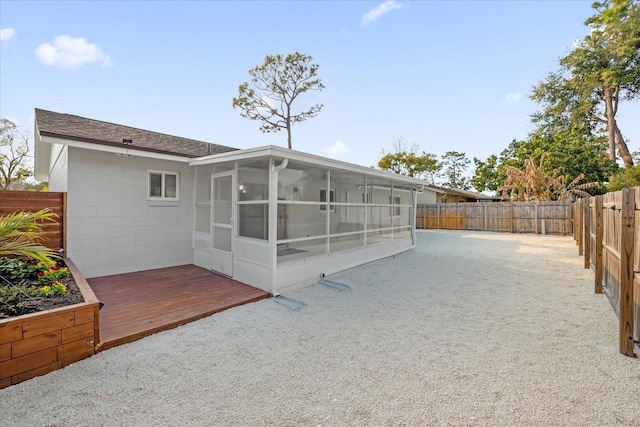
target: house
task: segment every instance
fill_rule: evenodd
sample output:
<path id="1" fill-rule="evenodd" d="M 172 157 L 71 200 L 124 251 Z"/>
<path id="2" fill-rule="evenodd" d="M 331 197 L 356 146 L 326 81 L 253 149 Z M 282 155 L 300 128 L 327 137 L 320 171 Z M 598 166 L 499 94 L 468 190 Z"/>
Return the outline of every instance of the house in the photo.
<path id="1" fill-rule="evenodd" d="M 409 250 L 415 246 L 415 218 L 417 194 L 423 190 L 424 181 L 275 146 L 266 146 L 243 150 L 40 109 L 35 110 L 35 177 L 49 184 L 49 190 L 67 192 L 67 254 L 87 278 L 177 265 L 194 264 L 220 273 L 273 294 L 311 284 L 323 276 Z"/>
<path id="2" fill-rule="evenodd" d="M 436 193 L 436 201 L 422 201 L 422 199 L 418 201 L 419 204 L 426 203 L 460 203 L 485 202 L 500 201 L 500 198 L 490 196 L 480 193 L 454 188 L 447 188 L 431 185 L 429 185 L 424 188 Z"/>

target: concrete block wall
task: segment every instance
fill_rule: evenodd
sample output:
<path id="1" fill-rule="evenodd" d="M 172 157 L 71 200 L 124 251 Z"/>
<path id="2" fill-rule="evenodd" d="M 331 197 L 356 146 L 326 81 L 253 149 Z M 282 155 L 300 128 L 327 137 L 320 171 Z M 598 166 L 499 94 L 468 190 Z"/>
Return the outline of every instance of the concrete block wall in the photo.
<path id="1" fill-rule="evenodd" d="M 124 157 L 113 154 L 69 147 L 68 158 L 67 241 L 67 256 L 71 258 L 85 277 L 96 277 L 192 263 L 193 192 L 194 171 L 187 163 L 138 157 Z M 148 200 L 148 169 L 175 172 L 179 173 L 179 202 L 157 202 Z"/>

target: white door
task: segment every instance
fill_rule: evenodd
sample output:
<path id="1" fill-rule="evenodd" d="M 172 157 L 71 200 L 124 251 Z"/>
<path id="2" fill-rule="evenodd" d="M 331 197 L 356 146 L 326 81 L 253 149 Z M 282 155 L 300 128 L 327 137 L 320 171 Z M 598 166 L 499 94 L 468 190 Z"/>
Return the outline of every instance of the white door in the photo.
<path id="1" fill-rule="evenodd" d="M 212 175 L 212 213 L 211 224 L 212 246 L 212 269 L 217 272 L 230 277 L 233 276 L 233 181 L 233 171 L 216 174 Z"/>

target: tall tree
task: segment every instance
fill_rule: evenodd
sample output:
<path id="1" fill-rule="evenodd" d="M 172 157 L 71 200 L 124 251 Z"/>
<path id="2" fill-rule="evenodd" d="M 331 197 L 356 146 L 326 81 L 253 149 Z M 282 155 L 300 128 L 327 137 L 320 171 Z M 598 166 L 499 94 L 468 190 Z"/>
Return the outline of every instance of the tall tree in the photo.
<path id="1" fill-rule="evenodd" d="M 640 95 L 640 6 L 636 0 L 606 0 L 592 5 L 597 12 L 584 23 L 590 28 L 590 33 L 581 41 L 574 44 L 573 50 L 559 61 L 560 69 L 549 74 L 546 80 L 534 86 L 531 98 L 544 106 L 543 111 L 533 115 L 533 121 L 539 123 L 552 123 L 559 120 L 570 120 L 577 127 L 594 132 L 605 131 L 607 136 L 609 157 L 614 161 L 618 158 L 618 152 L 626 167 L 633 167 L 634 161 L 616 119 L 620 101 L 638 99 Z"/>
<path id="2" fill-rule="evenodd" d="M 32 175 L 31 169 L 27 167 L 26 161 L 29 154 L 29 149 L 28 138 L 20 132 L 18 125 L 10 119 L 2 118 L 0 121 L 0 189 L 7 190 L 11 188 L 12 184 L 23 181 Z"/>
<path id="3" fill-rule="evenodd" d="M 312 90 L 322 91 L 325 87 L 317 76 L 319 66 L 312 63 L 313 57 L 296 52 L 288 55 L 267 55 L 263 64 L 255 67 L 249 71 L 251 78 L 251 83 L 245 82 L 240 85 L 238 97 L 233 99 L 233 107 L 241 109 L 241 116 L 262 122 L 260 130 L 266 133 L 277 132 L 286 128 L 288 148 L 292 148 L 291 128 L 293 123 L 300 122 L 316 116 L 323 108 L 323 104 L 316 104 L 296 114 L 292 110 L 293 103 L 301 95 Z"/>
<path id="4" fill-rule="evenodd" d="M 445 180 L 440 184 L 445 187 L 465 190 L 469 190 L 471 187 L 469 182 L 469 178 L 465 176 L 465 172 L 466 172 L 470 162 L 465 153 L 454 151 L 448 151 L 441 156 L 442 170 L 441 176 Z"/>
<path id="5" fill-rule="evenodd" d="M 561 167 L 566 183 L 583 173 L 586 182 L 596 182 L 603 184 L 615 173 L 618 167 L 607 155 L 606 139 L 581 132 L 577 130 L 545 127 L 541 127 L 530 135 L 525 141 L 513 140 L 506 149 L 501 152 L 499 156 L 492 155 L 485 161 L 475 158 L 474 162 L 476 166 L 471 182 L 477 191 L 496 191 L 504 182 L 507 177 L 507 170 L 508 166 L 523 170 L 527 159 L 531 157 L 535 163 L 539 163 L 541 157 L 544 152 L 546 157 L 544 164 L 545 171 L 551 174 L 557 169 Z"/>
<path id="6" fill-rule="evenodd" d="M 392 172 L 417 178 L 424 178 L 434 184 L 434 178 L 440 169 L 440 165 L 435 155 L 424 151 L 419 154 L 419 145 L 414 144 L 408 149 L 401 136 L 393 143 L 394 152 L 385 153 L 383 149 L 382 156 L 378 162 L 378 167 L 383 170 L 387 170 Z"/>
<path id="7" fill-rule="evenodd" d="M 502 169 L 504 169 L 498 158 L 495 154 L 488 157 L 486 161 L 473 157 L 473 161 L 476 167 L 474 175 L 470 180 L 470 183 L 479 193 L 486 190 L 491 191 L 496 191 L 500 186 L 506 177 L 506 176 Z"/>

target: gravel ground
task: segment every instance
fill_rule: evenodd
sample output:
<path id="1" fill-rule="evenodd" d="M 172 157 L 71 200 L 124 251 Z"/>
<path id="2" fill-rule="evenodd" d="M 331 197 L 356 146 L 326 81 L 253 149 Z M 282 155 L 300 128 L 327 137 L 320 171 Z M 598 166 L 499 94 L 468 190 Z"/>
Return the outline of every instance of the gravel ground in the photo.
<path id="1" fill-rule="evenodd" d="M 607 426 L 611 425 L 640 426 L 640 361 L 617 353 L 617 318 L 605 296 L 593 294 L 592 272 L 584 269 L 572 237 L 433 231 L 420 233 L 417 249 L 399 256 L 335 275 L 331 279 L 348 284 L 352 290 L 341 292 L 318 284 L 286 295 L 307 305 L 297 313 L 271 300 L 241 306 L 179 328 L 112 349 L 58 371 L 0 390 L 0 426 L 380 426 Z"/>

